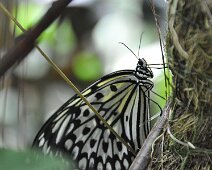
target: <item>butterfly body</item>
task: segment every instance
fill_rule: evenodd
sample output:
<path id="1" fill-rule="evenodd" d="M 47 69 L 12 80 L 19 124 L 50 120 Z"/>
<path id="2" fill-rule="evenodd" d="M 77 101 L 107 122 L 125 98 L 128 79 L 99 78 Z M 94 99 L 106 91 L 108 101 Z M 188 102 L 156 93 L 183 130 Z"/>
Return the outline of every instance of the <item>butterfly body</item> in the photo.
<path id="1" fill-rule="evenodd" d="M 53 114 L 47 121 L 38 133 L 33 143 L 34 146 L 42 148 L 45 153 L 54 152 L 61 153 L 62 152 L 71 155 L 72 159 L 78 161 L 78 169 L 91 169 L 106 170 L 115 169 L 117 170 L 128 169 L 134 158 L 134 154 L 129 151 L 98 118 L 81 99 L 79 96 L 75 95 L 70 99 Z M 115 72 L 105 76 L 98 80 L 82 92 L 82 93 L 91 104 L 98 112 L 119 135 L 136 151 L 141 147 L 150 130 L 149 115 L 149 93 L 153 86 L 152 81 L 148 79 L 153 77 L 152 71 L 147 66 L 145 59 L 139 59 L 136 70 L 123 70 Z"/>

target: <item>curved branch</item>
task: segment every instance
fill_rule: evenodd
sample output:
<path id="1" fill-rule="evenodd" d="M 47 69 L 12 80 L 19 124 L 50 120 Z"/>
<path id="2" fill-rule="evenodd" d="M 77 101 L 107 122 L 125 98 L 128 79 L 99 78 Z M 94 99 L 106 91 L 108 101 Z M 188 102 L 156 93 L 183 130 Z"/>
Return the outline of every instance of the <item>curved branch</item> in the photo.
<path id="1" fill-rule="evenodd" d="M 8 50 L 8 54 L 4 55 L 0 63 L 0 77 L 4 75 L 6 71 L 10 68 L 15 64 L 25 58 L 26 55 L 33 49 L 37 39 L 44 30 L 58 17 L 65 8 L 72 0 L 59 0 L 55 2 L 54 2 L 47 12 L 46 13 L 37 24 L 35 27 L 25 33 L 23 37 L 12 49 Z"/>

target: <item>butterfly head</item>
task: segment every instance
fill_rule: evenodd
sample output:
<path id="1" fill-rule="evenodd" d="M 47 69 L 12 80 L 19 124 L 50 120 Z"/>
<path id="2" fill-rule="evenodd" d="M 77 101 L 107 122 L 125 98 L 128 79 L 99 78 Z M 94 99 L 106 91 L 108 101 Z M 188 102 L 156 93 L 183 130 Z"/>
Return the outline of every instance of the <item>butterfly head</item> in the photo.
<path id="1" fill-rule="evenodd" d="M 140 58 L 139 57 L 138 62 L 136 69 L 136 76 L 141 79 L 144 79 L 153 78 L 153 74 L 152 70 L 148 67 L 146 60 L 144 58 Z"/>

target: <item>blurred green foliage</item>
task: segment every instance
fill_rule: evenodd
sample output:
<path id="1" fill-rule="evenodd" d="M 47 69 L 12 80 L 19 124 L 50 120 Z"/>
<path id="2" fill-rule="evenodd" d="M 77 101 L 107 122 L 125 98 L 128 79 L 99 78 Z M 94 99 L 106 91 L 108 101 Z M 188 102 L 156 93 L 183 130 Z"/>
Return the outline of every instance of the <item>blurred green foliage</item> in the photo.
<path id="1" fill-rule="evenodd" d="M 67 20 L 64 20 L 64 21 L 60 23 L 60 26 L 59 24 L 56 31 L 55 29 L 56 33 L 56 37 L 58 37 L 55 39 L 56 41 L 55 51 L 59 54 L 63 55 L 67 55 L 74 47 L 76 44 L 76 38 L 74 34 L 73 30 L 70 24 Z"/>
<path id="2" fill-rule="evenodd" d="M 151 100 L 155 101 L 153 102 L 151 102 L 150 105 L 151 116 L 153 116 L 157 113 L 161 111 L 160 110 L 159 108 L 154 102 L 158 103 L 162 110 L 163 109 L 167 101 L 165 100 L 166 96 L 168 98 L 171 94 L 171 87 L 167 80 L 167 87 L 165 87 L 165 79 L 164 74 L 162 71 L 160 74 L 154 82 L 154 86 L 153 91 L 158 94 L 154 95 L 156 94 L 152 94 L 152 96 L 150 96 Z M 170 70 L 169 72 L 166 68 L 166 76 L 168 80 L 169 78 L 169 82 L 172 82 L 171 77 Z"/>
<path id="3" fill-rule="evenodd" d="M 60 23 L 60 25 L 55 22 L 48 27 L 40 36 L 38 40 L 38 42 L 46 41 L 50 44 L 54 46 L 59 53 L 66 54 L 67 50 L 71 50 L 69 48 L 74 46 L 74 42 L 76 42 L 73 30 L 72 31 L 71 25 L 66 21 L 64 21 Z M 27 4 L 23 3 L 20 2 L 16 10 L 16 18 L 21 25 L 26 29 L 29 29 L 36 24 L 45 13 L 45 12 L 48 8 L 47 9 L 47 5 L 44 5 L 36 3 L 32 3 L 32 2 Z M 16 36 L 23 34 L 23 33 L 16 25 L 15 30 Z M 55 47 L 55 43 L 57 44 Z M 12 20 L 11 23 L 13 23 Z"/>
<path id="4" fill-rule="evenodd" d="M 44 155 L 40 153 L 34 151 L 28 150 L 21 151 L 17 151 L 6 149 L 0 149 L 0 169 L 3 170 L 68 170 L 73 169 L 73 166 L 72 166 L 64 160 L 51 156 Z"/>
<path id="5" fill-rule="evenodd" d="M 17 20 L 26 30 L 29 29 L 37 23 L 44 14 L 47 8 L 46 7 L 46 6 L 39 5 L 36 3 L 19 3 L 17 9 L 14 9 L 18 11 L 14 12 Z M 39 41 L 45 40 L 50 41 L 52 41 L 54 38 L 55 40 L 54 33 L 57 28 L 56 24 L 54 22 L 53 24 L 52 24 L 45 30 L 46 31 L 42 33 L 38 40 Z M 16 25 L 15 30 L 16 36 L 20 35 L 23 33 Z M 13 22 L 11 20 L 11 22 L 13 26 Z"/>
<path id="6" fill-rule="evenodd" d="M 95 54 L 88 52 L 84 51 L 76 55 L 74 59 L 73 60 L 73 72 L 74 74 L 79 80 L 84 81 L 88 81 L 95 80 L 101 77 L 103 73 L 103 68 L 102 64 L 100 60 Z"/>

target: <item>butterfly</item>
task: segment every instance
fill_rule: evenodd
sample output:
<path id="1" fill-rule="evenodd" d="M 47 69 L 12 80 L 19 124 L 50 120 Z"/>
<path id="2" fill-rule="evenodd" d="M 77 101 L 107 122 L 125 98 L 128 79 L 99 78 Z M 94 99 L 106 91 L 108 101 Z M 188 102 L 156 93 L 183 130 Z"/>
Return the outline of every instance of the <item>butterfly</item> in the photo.
<path id="1" fill-rule="evenodd" d="M 120 141 L 116 137 L 101 121 L 82 100 L 78 95 L 74 95 L 49 118 L 38 133 L 33 142 L 33 146 L 40 148 L 46 153 L 64 153 L 70 155 L 72 159 L 77 161 L 77 167 L 84 170 L 91 169 L 106 170 L 114 169 L 119 170 L 128 169 L 132 162 L 135 156 L 132 152 L 128 150 L 126 146 Z M 114 72 L 103 77 L 81 92 L 91 104 L 98 112 L 119 135 L 137 152 L 141 147 L 149 132 L 151 126 L 150 121 L 150 92 L 153 87 L 153 82 L 149 79 L 153 77 L 153 72 L 148 66 L 146 60 L 140 57 L 135 70 L 122 70 Z"/>

